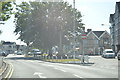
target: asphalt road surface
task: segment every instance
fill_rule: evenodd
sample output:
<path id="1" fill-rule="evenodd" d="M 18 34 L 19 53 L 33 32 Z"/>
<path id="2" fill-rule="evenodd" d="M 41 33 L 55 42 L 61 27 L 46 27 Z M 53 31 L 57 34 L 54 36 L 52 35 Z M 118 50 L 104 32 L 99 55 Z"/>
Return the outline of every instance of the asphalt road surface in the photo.
<path id="1" fill-rule="evenodd" d="M 9 55 L 6 59 L 6 61 L 12 64 L 13 68 L 13 73 L 11 77 L 12 78 L 118 78 L 118 60 L 116 59 L 106 59 L 99 56 L 95 57 L 97 56 L 92 56 L 90 59 L 91 62 L 94 62 L 94 64 L 88 65 L 72 64 L 67 64 L 55 63 L 51 63 L 38 60 L 32 60 L 24 58 L 22 55 Z"/>

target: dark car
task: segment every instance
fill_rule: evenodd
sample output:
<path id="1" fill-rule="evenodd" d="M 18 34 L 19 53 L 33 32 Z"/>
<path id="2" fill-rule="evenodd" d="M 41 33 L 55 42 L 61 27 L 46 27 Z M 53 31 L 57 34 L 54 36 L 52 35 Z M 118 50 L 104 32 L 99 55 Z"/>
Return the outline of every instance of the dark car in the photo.
<path id="1" fill-rule="evenodd" d="M 117 54 L 117 57 L 119 61 L 120 59 L 120 50 Z"/>
<path id="2" fill-rule="evenodd" d="M 1 53 L 0 51 L 0 56 L 7 56 L 7 53 L 3 51 Z"/>

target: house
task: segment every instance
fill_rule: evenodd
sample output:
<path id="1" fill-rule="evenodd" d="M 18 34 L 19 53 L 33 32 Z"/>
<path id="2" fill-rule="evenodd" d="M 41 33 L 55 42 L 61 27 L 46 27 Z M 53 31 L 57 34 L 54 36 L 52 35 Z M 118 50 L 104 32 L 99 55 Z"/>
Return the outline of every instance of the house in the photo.
<path id="1" fill-rule="evenodd" d="M 95 35 L 99 38 L 99 45 L 98 43 L 99 47 L 100 54 L 102 54 L 103 50 L 106 49 L 111 49 L 111 37 L 109 33 L 105 30 L 106 31 L 93 31 Z"/>
<path id="2" fill-rule="evenodd" d="M 84 43 L 84 53 L 90 55 L 98 55 L 102 54 L 103 50 L 106 49 L 110 49 L 111 47 L 111 39 L 110 34 L 106 31 L 92 31 L 92 29 L 87 29 L 86 36 L 88 38 L 85 39 L 83 45 Z"/>
<path id="3" fill-rule="evenodd" d="M 109 21 L 109 23 L 111 24 L 110 31 L 112 41 L 111 39 L 111 45 L 114 52 L 115 50 L 116 54 L 120 49 L 120 2 L 116 2 L 115 11 L 115 13 L 114 14 L 110 14 Z"/>
<path id="4" fill-rule="evenodd" d="M 94 33 L 91 29 L 88 29 L 86 33 L 87 35 L 86 34 L 87 37 L 85 41 L 84 42 L 84 49 L 85 51 L 84 50 L 85 54 L 98 54 L 98 47 L 99 47 L 98 43 L 99 39 Z"/>
<path id="5" fill-rule="evenodd" d="M 18 51 L 19 53 L 19 51 L 24 52 L 26 51 L 26 46 L 24 45 L 19 45 L 14 42 L 6 41 L 8 42 L 2 41 L 0 45 L 0 51 L 3 51 L 7 53 L 8 54 L 12 54 L 16 52 L 14 51 Z"/>
<path id="6" fill-rule="evenodd" d="M 2 51 L 7 52 L 5 53 L 10 54 L 14 53 L 14 52 L 16 49 L 16 43 L 14 42 L 7 42 L 3 41 L 2 44 Z"/>
<path id="7" fill-rule="evenodd" d="M 19 51 L 25 52 L 26 48 L 26 46 L 24 45 L 16 45 L 16 50 Z"/>

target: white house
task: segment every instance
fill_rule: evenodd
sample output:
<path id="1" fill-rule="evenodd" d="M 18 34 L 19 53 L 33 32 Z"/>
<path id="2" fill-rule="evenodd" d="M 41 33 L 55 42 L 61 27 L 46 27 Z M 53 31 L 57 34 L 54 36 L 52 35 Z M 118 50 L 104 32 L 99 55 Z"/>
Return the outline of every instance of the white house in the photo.
<path id="1" fill-rule="evenodd" d="M 10 54 L 14 53 L 15 49 L 16 51 L 16 43 L 14 42 L 7 42 L 3 41 L 2 44 L 2 48 L 1 46 L 2 51 L 7 52 L 5 53 Z"/>

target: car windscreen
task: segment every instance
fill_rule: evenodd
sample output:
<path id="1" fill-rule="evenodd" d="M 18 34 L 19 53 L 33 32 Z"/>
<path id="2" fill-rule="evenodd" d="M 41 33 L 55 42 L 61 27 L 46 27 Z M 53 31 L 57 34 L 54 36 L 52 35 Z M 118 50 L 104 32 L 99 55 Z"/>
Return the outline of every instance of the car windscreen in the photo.
<path id="1" fill-rule="evenodd" d="M 106 51 L 106 53 L 113 53 L 113 51 Z"/>

